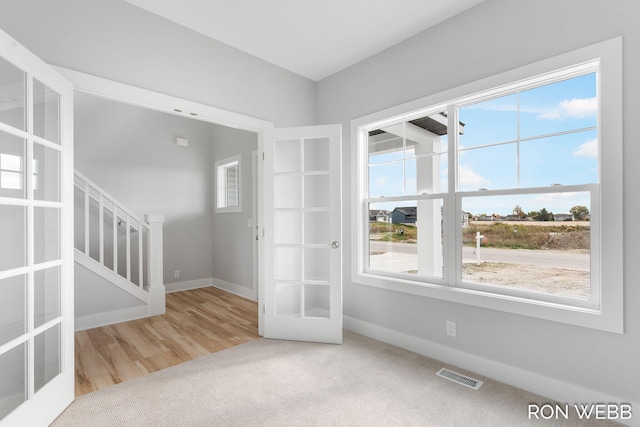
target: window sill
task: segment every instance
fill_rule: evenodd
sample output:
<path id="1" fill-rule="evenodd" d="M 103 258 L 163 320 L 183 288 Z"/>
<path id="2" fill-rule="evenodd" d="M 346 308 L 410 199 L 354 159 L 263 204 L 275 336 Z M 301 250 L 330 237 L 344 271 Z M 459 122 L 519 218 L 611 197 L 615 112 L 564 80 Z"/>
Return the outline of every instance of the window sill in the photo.
<path id="1" fill-rule="evenodd" d="M 240 207 L 226 207 L 224 208 L 216 208 L 215 211 L 216 214 L 235 213 L 240 213 L 242 212 L 242 208 Z"/>

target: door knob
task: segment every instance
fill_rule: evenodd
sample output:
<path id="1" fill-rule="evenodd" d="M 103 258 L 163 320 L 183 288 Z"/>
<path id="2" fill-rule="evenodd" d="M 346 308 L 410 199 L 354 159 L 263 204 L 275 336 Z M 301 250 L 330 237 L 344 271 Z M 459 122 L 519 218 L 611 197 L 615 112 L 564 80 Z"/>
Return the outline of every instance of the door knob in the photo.
<path id="1" fill-rule="evenodd" d="M 340 244 L 338 243 L 340 242 L 334 241 L 331 245 L 333 249 L 335 249 L 339 248 Z"/>

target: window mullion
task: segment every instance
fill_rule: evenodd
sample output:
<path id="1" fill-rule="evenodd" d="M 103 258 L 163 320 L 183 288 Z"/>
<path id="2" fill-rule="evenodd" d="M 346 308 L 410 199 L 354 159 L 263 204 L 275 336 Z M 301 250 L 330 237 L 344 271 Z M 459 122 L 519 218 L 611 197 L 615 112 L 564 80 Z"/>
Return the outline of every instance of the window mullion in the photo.
<path id="1" fill-rule="evenodd" d="M 458 204 L 456 194 L 458 186 L 458 176 L 459 178 L 458 165 L 459 127 L 458 112 L 455 105 L 449 105 L 447 112 L 447 116 L 448 154 L 448 191 L 446 196 L 444 224 L 444 237 L 443 241 L 444 247 L 444 274 L 448 284 L 453 286 L 457 283 L 458 278 L 461 274 L 461 270 L 458 266 L 461 255 L 461 238 L 456 237 L 457 229 L 456 223 L 461 221 L 455 221 Z"/>
<path id="2" fill-rule="evenodd" d="M 403 150 L 403 173 L 402 177 L 403 181 L 403 195 L 407 196 L 407 171 L 406 173 L 407 165 L 407 142 L 406 121 L 402 121 L 402 128 Z"/>
<path id="3" fill-rule="evenodd" d="M 521 113 L 520 108 L 520 99 L 521 91 L 517 91 L 517 124 L 516 135 L 517 141 L 516 148 L 516 152 L 517 160 L 516 158 L 517 187 L 520 188 L 521 184 L 520 178 L 521 178 L 520 168 L 521 164 L 520 157 L 520 141 L 521 143 L 520 124 Z"/>

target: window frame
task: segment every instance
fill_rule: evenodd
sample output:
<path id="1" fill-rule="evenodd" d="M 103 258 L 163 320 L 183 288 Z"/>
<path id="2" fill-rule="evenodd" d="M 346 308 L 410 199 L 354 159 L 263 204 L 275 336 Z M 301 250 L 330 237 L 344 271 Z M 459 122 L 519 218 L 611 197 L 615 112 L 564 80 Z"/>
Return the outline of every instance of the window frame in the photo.
<path id="1" fill-rule="evenodd" d="M 215 162 L 215 213 L 237 213 L 242 212 L 242 202 L 241 155 L 239 154 L 234 156 L 219 160 Z M 222 171 L 225 171 L 235 164 L 237 167 L 237 175 L 238 183 L 237 187 L 238 191 L 238 202 L 237 206 L 227 206 L 228 198 L 225 196 L 225 205 L 219 207 L 219 201 L 220 193 L 223 189 L 227 195 L 229 187 L 225 172 L 224 185 L 220 185 Z"/>
<path id="2" fill-rule="evenodd" d="M 624 333 L 623 314 L 623 264 L 622 91 L 622 38 L 619 37 L 505 72 L 359 118 L 351 121 L 352 147 L 352 186 L 353 202 L 352 239 L 352 279 L 354 283 L 564 323 L 618 333 Z M 557 189 L 541 188 L 519 189 L 524 193 L 559 191 L 590 188 L 592 210 L 591 233 L 592 237 L 591 252 L 592 301 L 585 303 L 575 302 L 568 298 L 551 298 L 526 292 L 495 292 L 488 286 L 461 286 L 458 250 L 461 246 L 461 223 L 447 219 L 461 210 L 461 197 L 478 196 L 477 192 L 450 192 L 437 195 L 444 198 L 444 234 L 452 237 L 444 239 L 444 279 L 412 278 L 399 274 L 379 274 L 366 268 L 368 261 L 368 200 L 372 199 L 367 193 L 367 131 L 441 111 L 447 111 L 450 133 L 456 134 L 457 119 L 456 108 L 498 96 L 513 88 L 524 89 L 586 73 L 595 68 L 597 73 L 599 164 L 600 183 L 593 185 L 563 186 Z M 458 155 L 454 138 L 448 139 L 449 165 L 449 189 L 455 189 Z M 481 195 L 499 195 L 503 190 L 492 190 Z M 386 199 L 391 202 L 403 197 Z M 600 146 L 606 141 L 606 150 Z M 403 198 L 416 199 L 415 195 Z"/>

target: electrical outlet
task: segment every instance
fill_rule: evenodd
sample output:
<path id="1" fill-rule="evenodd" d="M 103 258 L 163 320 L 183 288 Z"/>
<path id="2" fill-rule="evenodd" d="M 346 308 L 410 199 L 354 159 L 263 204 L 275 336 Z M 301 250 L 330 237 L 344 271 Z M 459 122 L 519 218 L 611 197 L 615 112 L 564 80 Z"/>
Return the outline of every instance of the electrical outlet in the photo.
<path id="1" fill-rule="evenodd" d="M 176 279 L 180 278 L 180 270 L 174 270 L 174 278 Z"/>
<path id="2" fill-rule="evenodd" d="M 456 337 L 456 323 L 453 321 L 446 321 L 446 331 L 447 335 L 452 337 Z"/>

